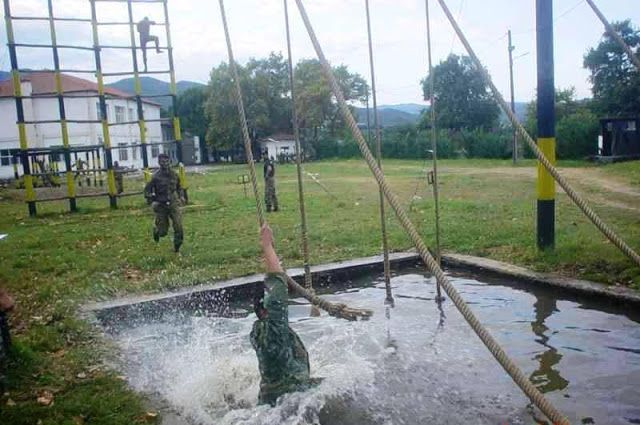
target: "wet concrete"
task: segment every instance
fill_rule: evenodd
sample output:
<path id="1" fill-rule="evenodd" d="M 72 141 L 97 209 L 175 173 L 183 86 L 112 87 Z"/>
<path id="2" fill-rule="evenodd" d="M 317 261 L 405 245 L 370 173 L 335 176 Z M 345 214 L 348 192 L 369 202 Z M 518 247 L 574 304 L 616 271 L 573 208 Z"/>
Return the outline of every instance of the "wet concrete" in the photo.
<path id="1" fill-rule="evenodd" d="M 247 338 L 254 319 L 246 304 L 239 303 L 230 307 L 231 317 L 221 317 L 207 309 L 164 315 L 160 321 L 127 322 L 125 326 L 111 327 L 108 335 L 121 347 L 122 356 L 120 367 L 133 387 L 163 401 L 172 415 L 167 423 L 204 424 L 421 424 L 534 424 L 527 400 L 499 366 L 449 301 L 439 307 L 434 301 L 434 282 L 419 269 L 396 271 L 392 281 L 397 307 L 385 309 L 383 283 L 379 275 L 343 281 L 325 296 L 328 300 L 376 310 L 371 320 L 364 322 L 347 322 L 324 315 L 318 318 L 309 318 L 310 308 L 302 298 L 290 301 L 290 320 L 309 350 L 313 375 L 327 378 L 318 388 L 286 396 L 276 408 L 255 405 L 259 380 L 256 358 Z M 574 422 L 617 425 L 640 423 L 640 314 L 637 309 L 597 301 L 579 294 L 492 277 L 479 280 L 467 274 L 450 274 L 452 283 L 505 350 L 555 406 Z"/>

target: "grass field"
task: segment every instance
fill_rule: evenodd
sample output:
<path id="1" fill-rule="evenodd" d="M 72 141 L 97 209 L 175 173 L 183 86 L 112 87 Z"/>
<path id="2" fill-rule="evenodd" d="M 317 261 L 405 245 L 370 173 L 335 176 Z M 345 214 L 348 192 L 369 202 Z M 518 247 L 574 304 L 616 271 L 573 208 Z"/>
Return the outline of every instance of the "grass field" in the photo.
<path id="1" fill-rule="evenodd" d="M 38 218 L 29 218 L 20 194 L 7 190 L 0 192 L 2 209 L 0 232 L 10 235 L 0 242 L 0 280 L 16 298 L 17 307 L 11 319 L 15 334 L 15 356 L 9 375 L 7 392 L 0 401 L 0 423 L 5 424 L 105 424 L 148 422 L 142 398 L 130 392 L 116 373 L 100 366 L 110 351 L 87 325 L 75 319 L 76 308 L 86 301 L 108 299 L 132 293 L 153 292 L 257 272 L 260 266 L 255 208 L 250 189 L 246 198 L 236 176 L 247 173 L 244 166 L 226 166 L 188 175 L 191 204 L 184 208 L 185 244 L 179 257 L 172 253 L 170 237 L 156 245 L 151 238 L 152 212 L 141 197 L 122 198 L 119 210 L 109 210 L 107 199 L 79 200 L 80 213 L 68 215 L 65 202 L 38 204 Z M 581 213 L 562 192 L 557 194 L 556 251 L 540 253 L 536 248 L 535 162 L 526 160 L 514 168 L 509 161 L 485 160 L 453 160 L 440 162 L 442 246 L 445 251 L 483 256 L 555 273 L 640 289 L 640 269 L 615 248 Z M 331 194 L 306 177 L 306 186 L 311 258 L 314 264 L 380 253 L 380 245 L 377 186 L 363 160 L 305 163 L 305 171 L 314 174 Z M 595 210 L 633 247 L 640 250 L 640 166 L 638 162 L 600 166 L 577 162 L 561 163 L 562 171 L 581 194 L 587 196 Z M 386 161 L 384 172 L 429 247 L 434 245 L 434 209 L 431 188 L 425 184 L 425 163 L 417 161 Z M 275 234 L 277 248 L 287 268 L 301 264 L 295 167 L 287 164 L 276 171 L 281 212 L 267 216 Z M 389 208 L 387 218 L 391 250 L 399 251 L 412 247 Z M 40 391 L 52 391 L 55 403 L 47 408 L 35 402 Z M 127 191 L 142 188 L 142 180 L 126 179 Z"/>

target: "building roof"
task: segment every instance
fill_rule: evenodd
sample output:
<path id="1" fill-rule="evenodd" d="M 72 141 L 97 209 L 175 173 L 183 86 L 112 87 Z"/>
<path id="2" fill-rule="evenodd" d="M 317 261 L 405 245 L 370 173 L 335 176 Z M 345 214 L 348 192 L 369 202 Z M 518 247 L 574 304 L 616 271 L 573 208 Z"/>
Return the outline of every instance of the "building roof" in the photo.
<path id="1" fill-rule="evenodd" d="M 56 93 L 55 82 L 55 74 L 52 72 L 34 72 L 20 77 L 22 82 L 30 81 L 32 88 L 32 95 L 47 95 Z M 63 92 L 68 93 L 91 92 L 98 92 L 98 84 L 91 81 L 64 74 L 61 74 L 62 86 Z M 0 98 L 7 97 L 13 97 L 14 92 L 12 79 L 8 79 L 0 83 Z M 130 98 L 132 95 L 116 89 L 104 86 L 104 94 L 122 98 Z M 160 106 L 160 104 L 143 98 L 144 103 Z"/>
<path id="2" fill-rule="evenodd" d="M 281 133 L 277 133 L 264 138 L 259 139 L 260 142 L 294 142 L 295 140 L 294 136 L 290 134 Z"/>

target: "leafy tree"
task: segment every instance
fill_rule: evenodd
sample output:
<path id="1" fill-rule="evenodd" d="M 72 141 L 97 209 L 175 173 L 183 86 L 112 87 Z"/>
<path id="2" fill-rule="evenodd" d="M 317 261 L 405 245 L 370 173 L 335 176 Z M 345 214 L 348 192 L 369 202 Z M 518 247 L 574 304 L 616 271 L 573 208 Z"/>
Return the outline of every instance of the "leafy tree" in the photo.
<path id="1" fill-rule="evenodd" d="M 456 130 L 481 128 L 490 129 L 497 126 L 499 118 L 499 108 L 494 101 L 481 74 L 475 67 L 469 57 L 451 54 L 447 59 L 434 67 L 433 71 L 435 78 L 435 100 L 437 115 L 437 127 L 447 129 Z M 429 75 L 421 81 L 425 101 L 431 98 L 429 79 Z M 423 113 L 423 128 L 430 127 L 428 113 Z"/>
<path id="2" fill-rule="evenodd" d="M 597 117 L 591 112 L 592 102 L 587 100 L 575 100 L 575 89 L 572 87 L 567 89 L 556 89 L 555 113 L 556 117 L 556 154 L 558 158 L 580 158 L 597 153 L 597 138 L 599 130 L 599 123 Z M 527 105 L 525 126 L 532 138 L 537 139 L 537 103 L 535 99 Z M 530 158 L 534 155 L 526 145 L 524 154 Z"/>
<path id="3" fill-rule="evenodd" d="M 584 55 L 584 65 L 591 73 L 590 80 L 593 85 L 592 90 L 596 104 L 597 112 L 602 115 L 640 115 L 640 73 L 629 59 L 627 55 L 609 33 L 605 32 L 602 40 L 596 48 L 592 48 Z M 614 22 L 613 26 L 630 48 L 635 51 L 636 56 L 640 56 L 640 32 L 633 27 L 629 20 Z"/>
<path id="4" fill-rule="evenodd" d="M 176 106 L 177 112 L 180 118 L 181 128 L 198 137 L 202 140 L 206 140 L 206 135 L 209 125 L 209 121 L 205 111 L 205 104 L 208 96 L 207 87 L 193 87 L 186 90 L 179 95 L 176 100 Z"/>

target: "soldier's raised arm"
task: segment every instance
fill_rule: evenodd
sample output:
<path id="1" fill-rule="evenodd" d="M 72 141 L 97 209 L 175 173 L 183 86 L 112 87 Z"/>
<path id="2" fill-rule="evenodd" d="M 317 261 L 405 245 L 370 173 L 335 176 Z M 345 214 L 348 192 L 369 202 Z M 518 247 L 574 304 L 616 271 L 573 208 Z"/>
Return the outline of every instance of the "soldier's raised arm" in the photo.
<path id="1" fill-rule="evenodd" d="M 288 323 L 288 289 L 285 276 L 279 260 L 273 246 L 273 238 L 271 230 L 266 223 L 260 230 L 260 238 L 267 275 L 265 279 L 265 289 L 264 306 L 268 313 L 268 319 L 271 324 L 282 324 L 286 326 Z"/>

